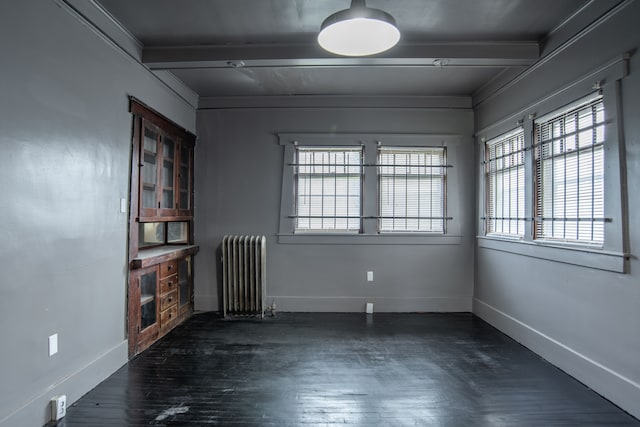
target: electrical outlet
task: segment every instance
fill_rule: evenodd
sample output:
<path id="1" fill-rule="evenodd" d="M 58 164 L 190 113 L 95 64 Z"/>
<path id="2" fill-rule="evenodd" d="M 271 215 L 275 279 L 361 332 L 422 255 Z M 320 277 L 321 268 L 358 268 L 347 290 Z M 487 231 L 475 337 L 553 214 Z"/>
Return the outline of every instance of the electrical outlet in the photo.
<path id="1" fill-rule="evenodd" d="M 373 314 L 373 303 L 366 303 L 366 307 L 365 312 L 368 314 Z"/>
<path id="2" fill-rule="evenodd" d="M 123 198 L 121 198 L 120 201 L 120 212 L 123 213 L 127 213 L 128 206 L 127 199 Z"/>
<path id="3" fill-rule="evenodd" d="M 52 421 L 56 421 L 62 419 L 66 414 L 66 395 L 58 395 L 60 396 L 55 396 L 50 400 L 51 406 L 51 417 Z"/>
<path id="4" fill-rule="evenodd" d="M 367 271 L 367 281 L 372 282 L 373 280 L 373 271 Z"/>
<path id="5" fill-rule="evenodd" d="M 50 357 L 57 353 L 58 351 L 58 335 L 57 333 L 48 337 L 48 343 L 49 355 Z"/>

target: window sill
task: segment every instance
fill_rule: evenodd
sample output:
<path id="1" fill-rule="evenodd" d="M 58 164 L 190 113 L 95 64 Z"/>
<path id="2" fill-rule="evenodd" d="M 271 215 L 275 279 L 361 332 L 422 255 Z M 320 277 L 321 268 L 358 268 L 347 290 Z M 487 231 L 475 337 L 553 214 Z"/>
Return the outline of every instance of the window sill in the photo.
<path id="1" fill-rule="evenodd" d="M 401 234 L 352 234 L 342 233 L 320 234 L 302 233 L 300 234 L 278 234 L 278 243 L 283 244 L 292 244 L 309 245 L 313 244 L 352 245 L 460 245 L 463 236 L 445 235 Z"/>
<path id="2" fill-rule="evenodd" d="M 569 245 L 564 245 L 553 242 L 535 242 L 489 236 L 477 236 L 478 247 L 532 257 L 547 260 L 619 273 L 627 273 L 628 255 L 618 252 L 614 252 L 587 246 Z"/>

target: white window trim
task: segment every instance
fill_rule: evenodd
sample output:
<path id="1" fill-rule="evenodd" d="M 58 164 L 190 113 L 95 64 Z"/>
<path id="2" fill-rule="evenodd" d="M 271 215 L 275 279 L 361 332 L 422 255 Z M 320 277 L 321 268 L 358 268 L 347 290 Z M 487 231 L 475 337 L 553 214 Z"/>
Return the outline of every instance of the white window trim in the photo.
<path id="1" fill-rule="evenodd" d="M 627 273 L 629 260 L 628 245 L 628 215 L 626 207 L 626 165 L 624 157 L 624 139 L 621 131 L 620 90 L 620 82 L 628 73 L 628 57 L 625 55 L 580 78 L 576 81 L 535 102 L 517 113 L 477 133 L 479 145 L 479 159 L 484 160 L 485 142 L 513 129 L 517 124 L 525 129 L 525 213 L 527 217 L 534 217 L 534 163 L 532 145 L 534 125 L 537 116 L 542 117 L 590 94 L 599 89 L 602 91 L 606 117 L 605 144 L 605 217 L 612 220 L 605 223 L 605 240 L 601 248 L 590 245 L 533 239 L 533 221 L 527 221 L 525 225 L 525 238 L 520 240 L 497 235 L 486 235 L 484 222 L 485 200 L 484 168 L 480 166 L 478 191 L 479 211 L 477 226 L 478 234 L 477 239 L 478 247 L 491 249 L 569 264 L 621 273 Z"/>
<path id="2" fill-rule="evenodd" d="M 455 191 L 462 186 L 460 173 L 452 173 L 459 164 L 461 153 L 463 136 L 455 134 L 397 134 L 341 133 L 337 134 L 321 133 L 285 133 L 278 133 L 279 143 L 284 147 L 280 218 L 278 242 L 285 244 L 352 244 L 453 245 L 460 244 L 462 240 L 462 191 Z M 377 171 L 375 167 L 365 167 L 363 171 L 362 200 L 363 229 L 361 233 L 341 233 L 331 232 L 314 233 L 310 232 L 294 233 L 293 211 L 295 198 L 294 189 L 294 173 L 291 164 L 294 158 L 295 144 L 299 146 L 364 146 L 364 164 L 375 164 L 377 160 L 377 149 L 379 144 L 389 147 L 403 147 L 442 146 L 447 147 L 447 161 L 452 167 L 447 176 L 447 216 L 452 218 L 447 225 L 447 234 L 441 234 L 410 232 L 389 232 L 379 233 L 377 221 L 378 209 L 378 186 Z"/>
<path id="3" fill-rule="evenodd" d="M 483 214 L 483 222 L 484 234 L 491 237 L 492 236 L 512 240 L 522 240 L 525 236 L 517 233 L 499 232 L 490 232 L 486 229 L 489 222 L 487 206 L 488 195 L 485 193 L 486 189 L 486 182 L 487 175 L 486 166 L 488 163 L 486 159 L 486 150 L 488 143 L 495 143 L 504 141 L 522 133 L 524 134 L 523 126 L 519 125 L 514 128 L 489 140 L 483 142 L 482 171 L 482 175 L 481 180 L 484 187 L 483 194 L 484 197 L 483 202 L 484 209 Z M 523 203 L 523 209 L 527 208 L 524 205 L 525 194 L 522 195 Z M 524 159 L 522 166 L 526 169 L 526 159 Z M 526 141 L 525 143 L 525 156 L 526 154 Z M 526 178 L 524 178 L 525 184 L 526 182 Z"/>
<path id="4" fill-rule="evenodd" d="M 378 168 L 378 187 L 377 191 L 378 203 L 378 215 L 382 215 L 378 219 L 378 233 L 430 233 L 436 235 L 445 235 L 447 231 L 447 197 L 446 191 L 447 179 L 447 164 L 446 147 L 441 146 L 433 147 L 402 147 L 383 145 L 379 145 L 377 158 L 379 167 Z M 396 208 L 402 209 L 402 203 L 398 206 L 395 201 L 384 203 L 385 193 L 388 198 L 390 193 L 383 191 L 383 188 L 395 187 L 395 182 L 399 181 L 401 186 L 404 182 L 405 190 L 409 185 L 409 176 L 401 173 L 396 173 L 398 169 L 410 170 L 409 174 L 419 182 L 424 178 L 421 174 L 437 175 L 429 168 L 415 168 L 394 163 L 392 167 L 390 162 L 380 159 L 392 152 L 396 155 L 403 155 L 413 152 L 430 156 L 437 152 L 442 161 L 435 169 L 441 181 L 435 185 L 441 190 L 440 209 L 436 214 L 441 222 L 442 230 L 403 230 L 399 227 L 395 229 L 384 225 L 385 219 L 395 225 L 395 220 L 407 223 L 411 215 L 403 215 L 383 217 L 386 208 L 395 212 Z M 433 193 L 429 193 L 429 205 L 433 206 L 432 199 Z M 380 169 L 387 171 L 383 174 Z M 410 209 L 408 203 L 405 208 Z M 418 170 L 420 174 L 414 173 Z"/>

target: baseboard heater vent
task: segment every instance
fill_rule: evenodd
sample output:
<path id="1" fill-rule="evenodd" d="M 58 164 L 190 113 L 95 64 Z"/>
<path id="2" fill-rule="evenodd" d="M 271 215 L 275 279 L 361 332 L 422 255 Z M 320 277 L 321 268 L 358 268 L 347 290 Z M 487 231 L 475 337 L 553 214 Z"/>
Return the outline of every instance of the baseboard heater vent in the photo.
<path id="1" fill-rule="evenodd" d="M 223 316 L 259 316 L 263 319 L 266 308 L 266 236 L 231 235 L 227 235 L 223 237 L 222 248 L 223 298 Z"/>

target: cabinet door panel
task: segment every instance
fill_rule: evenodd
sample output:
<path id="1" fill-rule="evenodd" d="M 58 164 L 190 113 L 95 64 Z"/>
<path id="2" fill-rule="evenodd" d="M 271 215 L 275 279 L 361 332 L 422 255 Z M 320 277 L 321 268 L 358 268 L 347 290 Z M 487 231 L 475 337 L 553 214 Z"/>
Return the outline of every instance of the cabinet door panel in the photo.
<path id="1" fill-rule="evenodd" d="M 191 257 L 189 256 L 180 260 L 178 266 L 178 303 L 180 316 L 191 311 L 193 307 L 192 302 L 193 287 Z"/>
<path id="2" fill-rule="evenodd" d="M 172 210 L 175 209 L 174 184 L 175 176 L 174 162 L 175 158 L 175 143 L 174 139 L 166 135 L 162 144 L 162 169 L 161 174 L 162 176 L 161 181 L 162 185 L 161 198 L 161 203 L 160 208 Z"/>
<path id="3" fill-rule="evenodd" d="M 139 195 L 140 217 L 153 217 L 157 215 L 158 201 L 158 178 L 159 142 L 160 134 L 156 127 L 142 120 L 143 130 L 143 140 L 140 149 L 140 188 Z"/>
<path id="4" fill-rule="evenodd" d="M 140 275 L 140 303 L 141 307 L 140 312 L 140 332 L 157 322 L 157 280 L 158 278 L 156 269 Z"/>

